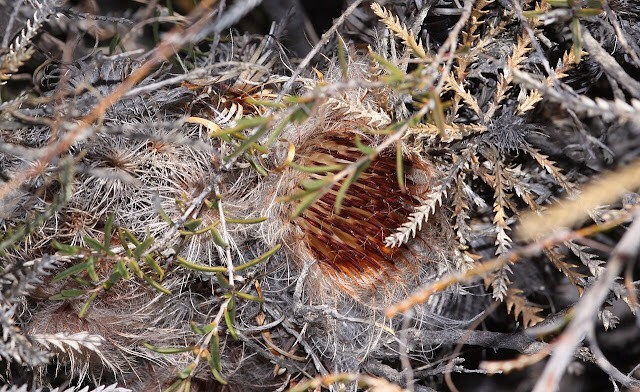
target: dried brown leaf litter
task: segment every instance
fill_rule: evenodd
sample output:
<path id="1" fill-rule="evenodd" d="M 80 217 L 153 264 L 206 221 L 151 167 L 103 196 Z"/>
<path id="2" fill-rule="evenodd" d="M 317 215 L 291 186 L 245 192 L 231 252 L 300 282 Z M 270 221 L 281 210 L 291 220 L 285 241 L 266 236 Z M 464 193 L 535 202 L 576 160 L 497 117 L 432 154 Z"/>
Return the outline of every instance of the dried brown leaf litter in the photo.
<path id="1" fill-rule="evenodd" d="M 639 160 L 640 4 L 636 1 L 464 1 L 350 2 L 326 32 L 320 26 L 332 17 L 312 10 L 311 2 L 284 2 L 298 13 L 267 23 L 264 15 L 274 15 L 272 2 L 123 2 L 118 8 L 105 2 L 0 1 L 4 31 L 0 53 L 0 352 L 0 378 L 10 389 L 206 391 L 215 390 L 479 390 L 507 385 L 538 390 L 636 388 L 638 355 L 629 348 L 640 335 L 636 327 Z M 310 32 L 315 44 L 301 60 L 308 45 L 286 30 L 296 25 Z M 595 376 L 589 384 L 571 367 Z"/>

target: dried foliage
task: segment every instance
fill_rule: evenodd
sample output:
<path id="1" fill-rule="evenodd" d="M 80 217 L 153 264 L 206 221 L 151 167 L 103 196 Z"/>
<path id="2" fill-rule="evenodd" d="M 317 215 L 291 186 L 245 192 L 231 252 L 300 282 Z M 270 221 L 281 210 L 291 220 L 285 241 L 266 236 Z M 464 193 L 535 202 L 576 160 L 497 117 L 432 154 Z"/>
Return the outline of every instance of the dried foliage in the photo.
<path id="1" fill-rule="evenodd" d="M 616 307 L 622 300 L 636 314 L 638 208 L 638 173 L 640 17 L 637 1 L 583 2 L 451 1 L 353 2 L 302 60 L 286 57 L 287 19 L 254 36 L 243 30 L 261 1 L 227 3 L 208 0 L 194 6 L 171 1 L 118 8 L 86 1 L 88 9 L 58 1 L 15 1 L 7 19 L 0 56 L 0 276 L 1 381 L 26 385 L 2 388 L 4 392 L 76 386 L 65 391 L 309 390 L 324 387 L 388 391 L 442 388 L 442 374 L 455 391 L 450 373 L 492 373 L 517 369 L 536 379 L 535 363 L 555 353 L 536 388 L 555 387 L 574 356 L 594 362 L 617 386 L 636 387 L 635 362 L 611 365 L 594 335 L 596 316 L 610 335 L 625 322 Z M 518 359 L 466 365 L 464 345 L 522 352 Z M 503 332 L 473 331 L 482 322 Z M 309 14 L 301 13 L 307 31 L 313 29 Z"/>

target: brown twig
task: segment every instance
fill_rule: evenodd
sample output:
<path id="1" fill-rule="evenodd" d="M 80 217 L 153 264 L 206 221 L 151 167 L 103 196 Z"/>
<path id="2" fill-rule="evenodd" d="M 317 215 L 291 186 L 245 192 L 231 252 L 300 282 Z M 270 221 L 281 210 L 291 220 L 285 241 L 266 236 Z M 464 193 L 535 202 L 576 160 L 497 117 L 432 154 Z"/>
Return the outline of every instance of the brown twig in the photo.
<path id="1" fill-rule="evenodd" d="M 518 262 L 522 257 L 538 255 L 543 249 L 565 242 L 591 235 L 595 233 L 605 231 L 618 226 L 629 219 L 626 215 L 603 224 L 595 224 L 574 231 L 562 230 L 554 233 L 542 239 L 532 243 L 524 247 L 518 248 L 506 254 L 483 263 L 465 272 L 454 273 L 446 275 L 437 281 L 429 284 L 419 289 L 403 301 L 389 307 L 385 311 L 386 317 L 393 317 L 399 314 L 407 311 L 418 304 L 424 303 L 432 295 L 443 290 L 452 285 L 457 283 L 468 282 L 474 279 L 496 270 L 510 263 Z"/>
<path id="2" fill-rule="evenodd" d="M 94 108 L 86 116 L 79 120 L 75 129 L 68 132 L 57 141 L 44 148 L 42 157 L 28 170 L 18 173 L 0 188 L 0 201 L 27 180 L 36 176 L 59 156 L 77 142 L 90 136 L 93 132 L 91 125 L 102 117 L 110 107 L 118 101 L 134 86 L 145 78 L 151 70 L 170 56 L 177 50 L 192 40 L 208 23 L 209 16 L 205 11 L 218 0 L 204 0 L 191 14 L 195 16 L 204 13 L 188 29 L 176 28 L 165 37 L 142 65 L 131 74 L 108 95 L 98 102 Z"/>

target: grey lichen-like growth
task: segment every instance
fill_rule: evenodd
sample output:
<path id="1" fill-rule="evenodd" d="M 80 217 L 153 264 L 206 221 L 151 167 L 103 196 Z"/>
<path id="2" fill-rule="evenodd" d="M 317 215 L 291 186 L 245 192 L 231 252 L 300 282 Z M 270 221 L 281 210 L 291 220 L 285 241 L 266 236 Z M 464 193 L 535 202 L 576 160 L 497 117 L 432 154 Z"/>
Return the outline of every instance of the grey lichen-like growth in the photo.
<path id="1" fill-rule="evenodd" d="M 0 275 L 0 282 L 2 289 L 0 293 L 0 324 L 2 328 L 2 338 L 0 342 L 0 355 L 8 362 L 15 362 L 32 366 L 39 366 L 48 362 L 48 355 L 35 344 L 36 339 L 32 336 L 25 335 L 21 329 L 16 323 L 16 313 L 23 305 L 23 296 L 27 294 L 43 281 L 43 277 L 49 274 L 57 266 L 55 261 L 52 257 L 46 256 L 42 259 L 16 263 L 5 265 Z"/>
<path id="2" fill-rule="evenodd" d="M 131 392 L 132 390 L 126 388 L 120 387 L 115 384 L 106 386 L 102 385 L 95 388 L 85 387 L 73 387 L 61 389 L 59 388 L 50 389 L 49 392 Z M 29 388 L 27 384 L 17 386 L 3 386 L 0 390 L 2 392 L 24 392 L 31 391 L 34 389 Z M 39 392 L 43 391 L 43 388 L 39 388 L 34 391 Z"/>
<path id="3" fill-rule="evenodd" d="M 637 160 L 638 100 L 627 83 L 640 33 L 630 27 L 639 15 L 612 1 L 616 19 L 606 7 L 481 1 L 458 3 L 441 0 L 366 4 L 358 1 L 337 21 L 338 39 L 328 33 L 301 63 L 289 60 L 280 40 L 287 22 L 269 28 L 268 36 L 221 31 L 260 2 L 248 2 L 208 9 L 203 1 L 188 19 L 177 14 L 181 11 L 154 4 L 124 16 L 140 23 L 125 35 L 119 25 L 129 20 L 65 11 L 79 30 L 103 35 L 96 48 L 81 40 L 35 70 L 28 62 L 41 31 L 48 43 L 68 27 L 51 17 L 59 3 L 34 2 L 35 12 L 1 55 L 0 78 L 19 90 L 18 67 L 34 72 L 31 95 L 1 91 L 12 99 L 0 104 L 0 349 L 7 383 L 28 380 L 32 386 L 54 386 L 89 383 L 101 390 L 125 391 L 111 382 L 136 390 L 303 390 L 333 384 L 414 388 L 441 387 L 436 378 L 447 372 L 488 372 L 468 368 L 458 350 L 449 366 L 442 363 L 463 338 L 471 345 L 539 354 L 554 347 L 546 342 L 534 342 L 521 329 L 555 316 L 555 305 L 568 303 L 606 274 L 605 253 L 622 234 L 615 230 L 599 234 L 606 245 L 595 246 L 567 227 L 568 237 L 525 238 L 516 231 L 527 210 L 539 214 L 558 198 L 579 197 L 578 188 L 598 171 Z M 617 228 L 637 214 L 638 198 L 628 194 L 622 202 L 583 213 L 604 227 Z M 613 282 L 610 303 L 621 297 L 633 305 L 633 270 L 625 283 Z M 492 300 L 505 305 L 485 326 L 515 333 L 464 330 L 482 323 Z M 598 313 L 607 328 L 614 328 L 619 318 L 604 308 Z M 147 24 L 158 46 L 130 52 L 150 41 L 141 27 Z M 180 34 L 162 32 L 173 21 L 189 26 Z M 628 66 L 611 68 L 609 56 Z M 596 49 L 582 54 L 582 42 Z M 403 318 L 391 311 L 402 304 Z M 638 184 L 623 172 L 625 183 Z"/>
<path id="4" fill-rule="evenodd" d="M 56 7 L 60 6 L 59 0 L 48 0 L 36 1 L 31 2 L 34 8 L 33 15 L 26 21 L 26 25 L 18 32 L 15 38 L 11 43 L 8 48 L 3 48 L 7 52 L 0 56 L 0 82 L 4 83 L 27 61 L 31 58 L 35 50 L 33 46 L 32 41 L 40 31 L 47 19 L 54 15 L 57 11 Z M 18 12 L 20 8 L 20 3 L 16 2 L 16 8 L 14 12 Z M 5 30 L 3 37 L 7 37 L 12 31 Z M 6 25 L 7 28 L 11 25 Z"/>

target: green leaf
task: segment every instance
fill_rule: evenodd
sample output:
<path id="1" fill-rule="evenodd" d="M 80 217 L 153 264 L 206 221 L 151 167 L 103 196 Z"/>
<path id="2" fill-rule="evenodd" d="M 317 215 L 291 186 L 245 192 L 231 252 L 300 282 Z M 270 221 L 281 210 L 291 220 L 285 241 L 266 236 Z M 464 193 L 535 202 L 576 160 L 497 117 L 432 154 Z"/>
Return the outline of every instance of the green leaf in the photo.
<path id="1" fill-rule="evenodd" d="M 547 3 L 554 8 L 567 8 L 571 5 L 569 0 L 547 0 Z"/>
<path id="2" fill-rule="evenodd" d="M 536 18 L 544 14 L 546 12 L 542 11 L 528 10 L 530 11 L 523 11 L 522 13 L 525 18 L 529 19 Z"/>
<path id="3" fill-rule="evenodd" d="M 591 17 L 598 16 L 604 12 L 602 8 L 584 8 L 575 11 L 575 15 L 579 17 Z"/>
<path id="4" fill-rule="evenodd" d="M 294 219 L 298 217 L 310 206 L 323 196 L 325 192 L 319 191 L 315 191 L 303 197 L 295 208 L 292 215 L 291 219 Z"/>
<path id="5" fill-rule="evenodd" d="M 274 254 L 281 248 L 281 244 L 277 244 L 275 247 L 259 256 L 256 258 L 246 263 L 241 265 L 234 268 L 234 271 L 238 272 L 246 269 L 258 264 L 259 263 L 266 260 Z"/>
<path id="6" fill-rule="evenodd" d="M 263 147 L 255 143 L 260 139 L 260 138 L 268 129 L 266 125 L 264 125 L 259 127 L 257 131 L 253 134 L 237 148 L 230 154 L 225 158 L 225 161 L 228 161 L 238 156 L 244 152 L 249 148 L 252 147 L 259 151 L 263 153 L 269 152 Z"/>
<path id="7" fill-rule="evenodd" d="M 264 302 L 264 299 L 259 297 L 255 296 L 245 293 L 238 291 L 236 293 L 235 291 L 236 296 L 243 299 L 255 302 L 259 302 L 260 303 Z"/>
<path id="8" fill-rule="evenodd" d="M 340 34 L 337 34 L 338 42 L 338 58 L 341 72 L 343 79 L 347 79 L 348 77 L 347 51 L 346 44 Z"/>
<path id="9" fill-rule="evenodd" d="M 399 186 L 402 191 L 405 191 L 406 187 L 404 173 L 404 164 L 402 146 L 402 141 L 398 140 L 396 143 L 396 171 L 397 181 Z"/>
<path id="10" fill-rule="evenodd" d="M 389 77 L 385 78 L 390 82 L 398 82 L 404 80 L 406 74 L 402 70 L 395 65 L 378 54 L 372 51 L 371 54 L 376 62 L 377 62 L 389 73 Z"/>
<path id="11" fill-rule="evenodd" d="M 178 373 L 178 377 L 184 380 L 185 379 L 190 378 L 191 375 L 197 364 L 194 362 L 192 362 L 192 363 Z"/>
<path id="12" fill-rule="evenodd" d="M 122 278 L 126 280 L 130 279 L 130 275 L 128 270 L 126 266 L 122 260 L 118 260 L 116 263 L 115 268 Z"/>
<path id="13" fill-rule="evenodd" d="M 222 272 L 216 272 L 216 277 L 220 286 L 223 288 L 227 289 L 231 289 L 234 287 L 232 286 L 231 286 L 228 280 L 223 274 Z"/>
<path id="14" fill-rule="evenodd" d="M 127 229 L 120 229 L 119 227 L 119 231 L 121 230 L 128 241 L 130 242 L 136 247 L 140 246 L 141 242 Z"/>
<path id="15" fill-rule="evenodd" d="M 214 368 L 218 371 L 222 370 L 220 355 L 220 341 L 218 333 L 213 333 L 209 346 L 210 358 L 212 368 Z"/>
<path id="16" fill-rule="evenodd" d="M 433 118 L 436 126 L 437 126 L 440 136 L 444 136 L 445 127 L 446 127 L 444 111 L 442 103 L 439 96 L 435 91 L 429 94 L 434 103 L 434 107 L 432 111 Z"/>
<path id="17" fill-rule="evenodd" d="M 164 294 L 165 294 L 169 295 L 173 293 L 168 289 L 164 287 L 157 282 L 151 278 L 146 274 L 143 273 L 143 279 L 148 283 L 154 288 Z"/>
<path id="18" fill-rule="evenodd" d="M 117 267 L 116 267 L 112 273 L 110 275 L 107 281 L 103 283 L 103 285 L 102 286 L 104 290 L 108 290 L 114 286 L 122 277 L 121 273 L 120 272 Z"/>
<path id="19" fill-rule="evenodd" d="M 54 240 L 52 244 L 52 246 L 62 254 L 62 255 L 75 256 L 81 253 L 82 249 L 79 247 L 60 243 L 60 242 Z"/>
<path id="20" fill-rule="evenodd" d="M 225 248 L 229 247 L 229 244 L 225 241 L 217 230 L 213 227 L 211 227 L 210 232 L 211 232 L 212 238 L 215 244 L 223 248 Z"/>
<path id="21" fill-rule="evenodd" d="M 99 279 L 97 274 L 95 270 L 95 260 L 92 256 L 87 260 L 88 266 L 87 271 L 90 278 L 93 282 L 97 282 Z"/>
<path id="22" fill-rule="evenodd" d="M 186 230 L 190 231 L 194 231 L 195 230 L 201 225 L 203 220 L 200 218 L 191 220 L 185 222 L 184 226 Z"/>
<path id="23" fill-rule="evenodd" d="M 138 259 L 142 256 L 142 254 L 152 246 L 154 239 L 149 234 L 147 230 L 147 235 L 143 242 L 138 245 L 134 251 L 134 257 Z"/>
<path id="24" fill-rule="evenodd" d="M 252 105 L 282 109 L 286 108 L 286 105 L 280 102 L 271 101 L 267 100 L 259 100 L 250 96 L 244 99 L 244 101 Z"/>
<path id="25" fill-rule="evenodd" d="M 154 270 L 158 275 L 160 281 L 162 281 L 163 280 L 165 275 L 165 271 L 158 265 L 154 258 L 150 255 L 147 255 L 141 259 Z"/>
<path id="26" fill-rule="evenodd" d="M 203 327 L 202 330 L 205 334 L 207 334 L 213 330 L 217 324 L 211 323 Z"/>
<path id="27" fill-rule="evenodd" d="M 198 327 L 196 323 L 194 321 L 190 321 L 190 326 L 193 332 L 198 335 L 205 335 L 205 334 L 202 329 Z"/>
<path id="28" fill-rule="evenodd" d="M 185 268 L 192 270 L 205 272 L 218 273 L 218 272 L 222 273 L 227 271 L 227 268 L 223 266 L 214 266 L 216 267 L 202 265 L 198 264 L 192 263 L 180 256 L 177 256 L 177 261 L 179 265 Z"/>
<path id="29" fill-rule="evenodd" d="M 128 244 L 126 233 L 125 234 L 126 229 L 117 228 L 118 235 L 119 241 L 121 245 L 124 249 L 126 256 L 130 257 L 134 257 L 132 251 L 129 247 L 129 242 Z"/>
<path id="30" fill-rule="evenodd" d="M 81 295 L 85 294 L 86 290 L 75 289 L 72 289 L 68 290 L 63 290 L 59 293 L 50 297 L 49 299 L 52 300 L 65 300 L 81 296 Z"/>
<path id="31" fill-rule="evenodd" d="M 148 343 L 143 343 L 144 347 L 155 352 L 162 354 L 174 354 L 193 351 L 194 347 L 195 346 L 181 347 L 156 347 Z"/>
<path id="32" fill-rule="evenodd" d="M 299 165 L 291 161 L 288 166 L 296 170 L 308 173 L 318 173 L 337 172 L 344 169 L 345 165 L 343 164 L 328 165 L 322 166 L 305 166 Z"/>
<path id="33" fill-rule="evenodd" d="M 216 221 L 216 222 L 208 226 L 192 231 L 187 231 L 181 230 L 179 231 L 181 235 L 189 236 L 194 235 L 199 235 L 207 232 L 216 227 L 216 226 L 220 223 Z"/>
<path id="34" fill-rule="evenodd" d="M 225 217 L 225 221 L 226 223 L 245 224 L 255 224 L 263 222 L 267 220 L 268 219 L 267 217 L 249 218 L 242 219 L 238 218 L 231 218 Z"/>
<path id="35" fill-rule="evenodd" d="M 249 154 L 245 152 L 244 157 L 248 162 L 249 162 L 252 167 L 259 175 L 263 177 L 267 177 L 268 173 L 266 169 L 256 160 Z"/>
<path id="36" fill-rule="evenodd" d="M 332 177 L 325 177 L 320 179 L 315 179 L 305 180 L 301 182 L 301 186 L 307 191 L 315 191 L 323 188 L 332 185 Z"/>
<path id="37" fill-rule="evenodd" d="M 215 369 L 210 363 L 211 371 L 213 376 L 219 383 L 223 385 L 227 385 L 227 383 L 221 375 L 217 369 Z"/>
<path id="38" fill-rule="evenodd" d="M 159 216 L 170 226 L 174 226 L 175 224 L 171 218 L 166 213 L 163 208 L 159 208 L 158 211 Z"/>
<path id="39" fill-rule="evenodd" d="M 349 175 L 345 181 L 341 186 L 336 196 L 335 207 L 335 213 L 338 214 L 340 213 L 343 201 L 349 188 L 358 178 L 363 171 L 369 166 L 370 162 L 371 161 L 367 160 L 360 164 L 356 170 Z"/>
<path id="40" fill-rule="evenodd" d="M 238 340 L 238 336 L 233 325 L 235 320 L 235 300 L 232 296 L 227 307 L 224 312 L 224 318 L 227 329 L 230 334 L 234 340 Z"/>
<path id="41" fill-rule="evenodd" d="M 110 213 L 107 217 L 104 228 L 104 248 L 110 255 L 114 254 L 110 251 L 111 239 L 111 238 L 113 234 L 113 229 L 114 215 Z"/>
<path id="42" fill-rule="evenodd" d="M 135 275 L 139 278 L 143 278 L 144 275 L 138 264 L 136 260 L 130 260 L 128 263 L 129 270 Z"/>
<path id="43" fill-rule="evenodd" d="M 236 122 L 236 126 L 227 130 L 229 134 L 230 133 L 235 133 L 246 129 L 253 128 L 258 126 L 265 125 L 272 119 L 268 117 L 244 117 Z"/>
<path id="44" fill-rule="evenodd" d="M 573 38 L 573 52 L 575 60 L 575 64 L 579 64 L 581 59 L 582 51 L 582 45 L 581 28 L 580 21 L 577 17 L 572 19 L 571 25 L 571 29 Z"/>
<path id="45" fill-rule="evenodd" d="M 271 147 L 276 140 L 277 140 L 284 130 L 287 125 L 292 122 L 292 117 L 293 116 L 289 115 L 277 123 L 277 124 L 271 132 L 265 143 L 266 148 L 267 147 Z"/>
<path id="46" fill-rule="evenodd" d="M 356 135 L 354 141 L 357 148 L 366 155 L 374 155 L 376 154 L 376 150 L 370 146 L 367 145 L 363 143 L 359 135 Z"/>
<path id="47" fill-rule="evenodd" d="M 63 271 L 56 275 L 53 279 L 54 282 L 57 281 L 61 280 L 70 276 L 77 274 L 86 270 L 90 267 L 88 262 L 82 262 L 84 263 L 77 264 Z"/>
<path id="48" fill-rule="evenodd" d="M 93 292 L 83 306 L 78 315 L 79 318 L 82 319 L 88 310 L 92 302 L 94 301 L 98 294 L 98 292 Z"/>

